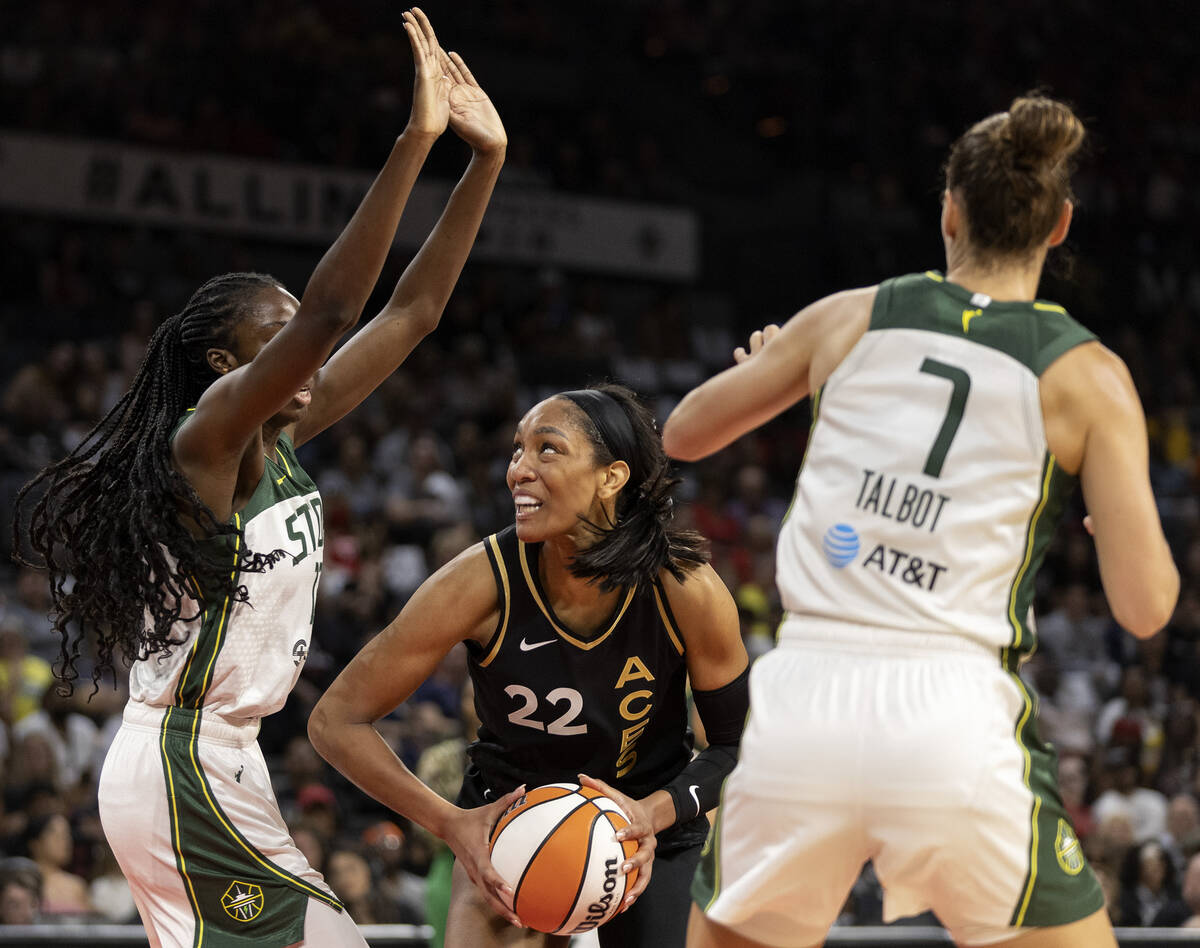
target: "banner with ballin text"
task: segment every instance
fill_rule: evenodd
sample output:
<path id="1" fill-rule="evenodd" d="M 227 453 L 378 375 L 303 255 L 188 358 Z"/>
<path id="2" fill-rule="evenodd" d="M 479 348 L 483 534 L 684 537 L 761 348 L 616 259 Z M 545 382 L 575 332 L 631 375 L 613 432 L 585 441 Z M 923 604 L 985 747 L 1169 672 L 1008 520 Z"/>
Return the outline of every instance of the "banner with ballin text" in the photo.
<path id="1" fill-rule="evenodd" d="M 0 206 L 47 215 L 135 222 L 146 225 L 223 231 L 276 240 L 324 244 L 333 241 L 371 184 L 374 174 L 204 154 L 197 155 L 104 142 L 0 130 Z M 472 255 L 477 259 L 555 266 L 671 280 L 692 280 L 699 271 L 699 231 L 697 215 L 685 209 L 581 197 L 537 189 L 505 188 L 502 175 Z M 397 235 L 397 246 L 416 249 L 432 228 L 453 186 L 449 182 L 416 182 Z"/>

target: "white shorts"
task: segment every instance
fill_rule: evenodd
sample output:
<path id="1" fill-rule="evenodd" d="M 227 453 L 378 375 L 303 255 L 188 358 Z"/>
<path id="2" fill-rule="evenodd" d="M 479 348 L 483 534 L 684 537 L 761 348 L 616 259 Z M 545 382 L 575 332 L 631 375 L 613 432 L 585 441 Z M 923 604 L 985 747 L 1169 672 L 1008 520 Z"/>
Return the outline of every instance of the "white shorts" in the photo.
<path id="1" fill-rule="evenodd" d="M 105 834 L 129 883 L 152 946 L 166 948 L 255 946 L 278 948 L 304 943 L 310 903 L 316 908 L 309 923 L 345 929 L 345 935 L 327 944 L 365 944 L 320 874 L 311 867 L 291 839 L 273 794 L 266 764 L 257 743 L 258 723 L 237 726 L 181 708 L 156 708 L 131 700 L 126 707 L 122 724 L 107 755 L 99 783 L 99 810 Z"/>
<path id="2" fill-rule="evenodd" d="M 847 628 L 822 629 L 786 623 L 780 646 L 757 661 L 751 672 L 751 709 L 737 767 L 726 782 L 721 807 L 693 886 L 694 899 L 713 921 L 770 946 L 806 946 L 821 943 L 866 860 L 872 860 L 884 890 L 884 921 L 932 909 L 960 945 L 984 945 L 1014 937 L 1021 929 L 1064 924 L 1087 917 L 1104 903 L 1057 793 L 1055 753 L 1036 737 L 1034 699 L 994 651 L 963 638 Z"/>

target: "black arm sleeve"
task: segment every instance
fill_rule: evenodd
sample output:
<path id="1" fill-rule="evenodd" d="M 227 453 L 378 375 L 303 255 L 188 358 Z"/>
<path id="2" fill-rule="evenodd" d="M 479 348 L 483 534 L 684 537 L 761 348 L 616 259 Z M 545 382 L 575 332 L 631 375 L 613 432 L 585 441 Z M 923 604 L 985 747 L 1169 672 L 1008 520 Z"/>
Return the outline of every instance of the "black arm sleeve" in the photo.
<path id="1" fill-rule="evenodd" d="M 705 728 L 708 744 L 664 789 L 670 794 L 675 806 L 677 824 L 695 818 L 718 804 L 723 783 L 736 764 L 738 747 L 749 708 L 749 665 L 739 676 L 720 688 L 709 691 L 693 691 L 693 699 Z"/>

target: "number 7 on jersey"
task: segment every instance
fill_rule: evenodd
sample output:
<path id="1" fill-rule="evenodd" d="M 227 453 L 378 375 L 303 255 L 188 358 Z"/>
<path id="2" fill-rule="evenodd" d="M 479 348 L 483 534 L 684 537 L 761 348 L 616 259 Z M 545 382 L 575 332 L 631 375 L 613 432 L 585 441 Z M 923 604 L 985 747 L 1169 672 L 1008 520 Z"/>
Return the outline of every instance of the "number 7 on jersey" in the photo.
<path id="1" fill-rule="evenodd" d="M 961 422 L 970 388 L 970 378 L 966 370 L 929 358 L 925 358 L 920 368 L 921 372 L 937 376 L 951 382 L 953 387 L 948 406 L 946 415 L 929 454 L 923 470 L 925 474 L 936 478 L 940 476 L 949 448 Z"/>

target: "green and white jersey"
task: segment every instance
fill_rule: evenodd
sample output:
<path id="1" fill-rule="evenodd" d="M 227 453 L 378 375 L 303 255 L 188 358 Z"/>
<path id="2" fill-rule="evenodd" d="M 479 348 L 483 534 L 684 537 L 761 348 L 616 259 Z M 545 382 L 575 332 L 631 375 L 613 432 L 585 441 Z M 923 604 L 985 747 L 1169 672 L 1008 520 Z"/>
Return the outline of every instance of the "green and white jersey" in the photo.
<path id="1" fill-rule="evenodd" d="M 187 600 L 181 615 L 200 615 L 191 622 L 179 622 L 179 638 L 187 640 L 166 657 L 156 654 L 134 663 L 130 676 L 130 697 L 150 705 L 200 708 L 232 721 L 265 716 L 282 708 L 301 671 L 308 652 L 323 557 L 323 509 L 316 485 L 297 461 L 294 446 L 287 434 L 280 434 L 275 458 L 267 458 L 264 473 L 246 507 L 232 518 L 244 531 L 246 547 L 257 553 L 283 552 L 273 566 L 260 573 L 244 572 L 237 579 L 248 588 L 248 602 L 238 602 L 222 597 L 219 601 Z"/>
<path id="2" fill-rule="evenodd" d="M 933 271 L 896 278 L 880 284 L 868 330 L 813 398 L 813 427 L 793 502 L 778 542 L 777 579 L 785 609 L 810 620 L 969 637 L 991 647 L 1027 652 L 1036 644 L 1031 609 L 1034 577 L 1076 479 L 1063 473 L 1048 450 L 1039 396 L 1039 376 L 1067 350 L 1095 338 L 1057 305 L 1046 302 L 998 302 L 955 285 Z"/>

